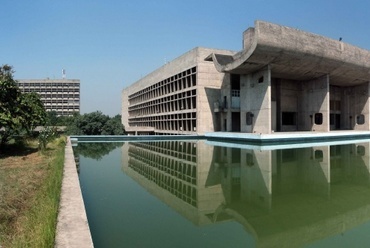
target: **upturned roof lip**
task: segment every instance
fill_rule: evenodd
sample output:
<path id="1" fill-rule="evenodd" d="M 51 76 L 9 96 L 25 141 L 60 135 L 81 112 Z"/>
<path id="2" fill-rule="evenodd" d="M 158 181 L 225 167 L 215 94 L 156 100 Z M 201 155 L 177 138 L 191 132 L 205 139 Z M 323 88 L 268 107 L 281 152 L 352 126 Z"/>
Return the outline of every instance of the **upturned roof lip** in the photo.
<path id="1" fill-rule="evenodd" d="M 269 64 L 276 68 L 281 68 L 289 66 L 293 68 L 292 72 L 310 75 L 323 74 L 332 74 L 340 80 L 345 80 L 344 76 L 340 76 L 341 69 L 351 70 L 351 76 L 358 74 L 357 80 L 363 81 L 370 80 L 370 51 L 345 43 L 340 40 L 336 40 L 323 36 L 284 26 L 263 21 L 255 21 L 255 26 L 248 34 L 247 41 L 244 41 L 244 49 L 233 55 L 212 54 L 208 57 L 208 61 L 212 60 L 216 68 L 220 72 L 224 72 L 233 73 L 243 71 L 248 71 L 248 63 L 252 64 L 256 68 L 263 67 Z M 290 62 L 295 60 L 299 62 Z"/>

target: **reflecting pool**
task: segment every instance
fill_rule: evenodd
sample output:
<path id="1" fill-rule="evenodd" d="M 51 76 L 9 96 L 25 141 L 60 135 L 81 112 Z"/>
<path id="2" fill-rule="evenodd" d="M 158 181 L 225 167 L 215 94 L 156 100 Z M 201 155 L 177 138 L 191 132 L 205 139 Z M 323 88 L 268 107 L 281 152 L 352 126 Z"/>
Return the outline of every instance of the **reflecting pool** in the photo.
<path id="1" fill-rule="evenodd" d="M 74 148 L 86 210 L 95 247 L 274 247 L 370 247 L 370 141 L 346 144 L 322 144 L 297 148 L 287 147 L 254 147 L 211 142 L 204 140 L 196 141 L 169 141 L 114 143 L 80 143 Z"/>

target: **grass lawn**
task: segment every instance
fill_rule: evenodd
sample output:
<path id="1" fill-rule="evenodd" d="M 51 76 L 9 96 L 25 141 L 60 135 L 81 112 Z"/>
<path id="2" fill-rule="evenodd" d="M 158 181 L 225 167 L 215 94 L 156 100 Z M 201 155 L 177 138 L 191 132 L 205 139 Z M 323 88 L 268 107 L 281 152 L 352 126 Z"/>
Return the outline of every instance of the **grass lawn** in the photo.
<path id="1" fill-rule="evenodd" d="M 37 149 L 38 146 L 37 141 L 29 141 L 24 144 L 17 144 L 9 145 L 0 150 L 0 248 L 17 247 L 54 247 L 55 232 L 61 187 L 64 159 L 65 137 L 61 137 L 48 144 L 47 149 L 42 152 Z"/>

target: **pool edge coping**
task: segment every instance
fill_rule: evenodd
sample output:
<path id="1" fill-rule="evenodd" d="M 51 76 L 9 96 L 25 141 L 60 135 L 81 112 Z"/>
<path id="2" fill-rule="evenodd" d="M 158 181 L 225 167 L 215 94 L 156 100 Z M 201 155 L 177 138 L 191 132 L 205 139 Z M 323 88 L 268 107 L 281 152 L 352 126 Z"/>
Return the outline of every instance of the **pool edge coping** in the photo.
<path id="1" fill-rule="evenodd" d="M 89 248 L 94 247 L 84 204 L 79 180 L 70 137 L 67 137 L 67 140 L 65 148 L 65 158 L 64 163 L 62 184 L 59 208 L 57 220 L 55 243 L 54 247 L 58 248 L 62 248 L 66 247 L 71 248 Z"/>

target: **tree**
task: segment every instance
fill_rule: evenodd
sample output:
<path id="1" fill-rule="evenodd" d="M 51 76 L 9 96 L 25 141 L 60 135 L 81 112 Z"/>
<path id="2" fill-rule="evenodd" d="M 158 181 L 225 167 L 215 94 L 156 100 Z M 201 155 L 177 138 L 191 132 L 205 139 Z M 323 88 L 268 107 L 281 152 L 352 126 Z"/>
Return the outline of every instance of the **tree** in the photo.
<path id="1" fill-rule="evenodd" d="M 55 111 L 48 111 L 47 113 L 46 120 L 46 124 L 50 126 L 57 126 L 58 124 L 58 119 L 57 112 Z"/>
<path id="2" fill-rule="evenodd" d="M 81 128 L 84 134 L 91 135 L 100 135 L 102 131 L 104 126 L 109 119 L 109 117 L 101 112 L 100 111 L 96 111 L 96 112 L 89 113 L 84 115 L 81 121 Z"/>
<path id="3" fill-rule="evenodd" d="M 106 122 L 110 119 L 108 116 L 103 114 L 99 111 L 94 111 L 96 112 L 89 113 L 82 115 L 76 116 L 73 123 L 68 129 L 68 133 L 79 135 L 100 135 Z"/>
<path id="4" fill-rule="evenodd" d="M 104 156 L 108 154 L 115 149 L 121 146 L 122 144 L 123 143 L 113 142 L 109 142 L 107 143 L 103 142 L 101 143 L 80 143 L 73 149 L 75 153 L 76 156 L 82 155 L 82 156 L 93 159 L 98 160 L 102 159 Z"/>
<path id="5" fill-rule="evenodd" d="M 16 83 L 12 77 L 13 71 L 11 67 L 7 65 L 3 65 L 0 69 L 0 130 L 0 145 L 7 141 L 13 130 L 17 129 L 20 125 L 20 121 L 19 116 L 20 110 L 18 107 L 19 102 L 21 93 L 18 88 Z"/>
<path id="6" fill-rule="evenodd" d="M 121 123 L 121 119 L 120 114 L 112 118 L 106 115 L 99 111 L 88 113 L 81 115 L 75 115 L 73 123 L 67 127 L 66 133 L 73 135 L 120 135 L 124 134 L 124 129 Z"/>
<path id="7" fill-rule="evenodd" d="M 79 113 L 75 113 L 72 118 L 74 119 L 70 122 L 65 131 L 67 135 L 81 135 L 83 134 L 80 128 L 80 120 L 82 117 Z"/>
<path id="8" fill-rule="evenodd" d="M 13 78 L 13 71 L 11 66 L 7 65 L 3 65 L 0 69 L 0 141 L 0 146 L 6 142 L 14 135 L 30 131 L 37 125 L 43 124 L 45 117 L 45 110 L 38 95 L 34 93 L 28 94 L 22 94 Z"/>
<path id="9" fill-rule="evenodd" d="M 124 128 L 121 122 L 121 115 L 116 115 L 116 116 L 108 120 L 103 127 L 102 134 L 103 135 L 123 135 L 125 132 Z"/>
<path id="10" fill-rule="evenodd" d="M 20 98 L 20 106 L 22 114 L 20 118 L 21 118 L 21 123 L 26 132 L 31 132 L 36 126 L 40 125 L 44 125 L 46 120 L 46 111 L 41 100 L 39 95 L 36 93 L 29 93 L 25 94 L 22 94 Z"/>
<path id="11" fill-rule="evenodd" d="M 68 126 L 72 124 L 74 120 L 74 118 L 75 117 L 79 115 L 77 111 L 76 113 L 75 111 L 74 116 L 58 116 L 56 111 L 49 111 L 47 112 L 46 121 L 46 125 L 51 126 Z"/>

